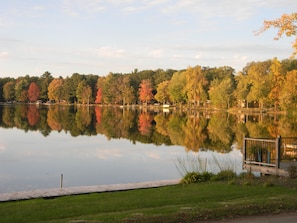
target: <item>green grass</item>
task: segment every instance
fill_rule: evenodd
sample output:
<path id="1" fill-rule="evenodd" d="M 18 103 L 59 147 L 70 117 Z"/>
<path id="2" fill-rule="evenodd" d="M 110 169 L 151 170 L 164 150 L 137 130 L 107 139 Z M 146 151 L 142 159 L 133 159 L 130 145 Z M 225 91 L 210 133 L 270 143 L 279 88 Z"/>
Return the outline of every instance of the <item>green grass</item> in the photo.
<path id="1" fill-rule="evenodd" d="M 52 222 L 141 222 L 192 222 L 197 220 L 231 218 L 239 216 L 254 215 L 268 213 L 275 213 L 297 209 L 297 192 L 295 188 L 296 180 L 288 186 L 280 185 L 274 182 L 268 188 L 262 180 L 249 186 L 219 182 L 208 182 L 196 184 L 170 186 L 157 188 L 125 191 L 118 192 L 96 193 L 91 194 L 60 197 L 49 199 L 36 199 L 21 201 L 4 202 L 0 203 L 0 222 Z M 269 180 L 269 185 L 273 180 Z"/>

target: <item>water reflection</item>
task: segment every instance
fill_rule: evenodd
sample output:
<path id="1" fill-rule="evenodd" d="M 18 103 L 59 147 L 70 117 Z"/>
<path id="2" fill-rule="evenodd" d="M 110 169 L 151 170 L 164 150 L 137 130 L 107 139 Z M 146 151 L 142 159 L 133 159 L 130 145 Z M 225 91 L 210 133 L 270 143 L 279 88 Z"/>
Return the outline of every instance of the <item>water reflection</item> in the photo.
<path id="1" fill-rule="evenodd" d="M 277 135 L 292 136 L 296 135 L 296 119 L 287 116 L 253 115 L 246 116 L 229 114 L 224 112 L 185 112 L 174 110 L 167 112 L 145 109 L 138 109 L 113 107 L 61 106 L 12 105 L 1 105 L 0 110 L 0 192 L 59 187 L 59 176 L 64 173 L 64 187 L 118 183 L 123 183 L 153 180 L 175 179 L 180 177 L 176 165 L 177 158 L 199 153 L 207 157 L 213 157 L 230 156 L 236 167 L 236 171 L 241 170 L 242 164 L 242 156 L 240 150 L 244 135 L 252 137 L 273 137 Z"/>
<path id="2" fill-rule="evenodd" d="M 74 137 L 82 135 L 90 136 L 99 135 L 103 135 L 108 139 L 116 139 L 125 138 L 132 142 L 151 143 L 157 145 L 179 145 L 185 147 L 186 151 L 212 150 L 222 152 L 230 152 L 232 145 L 237 142 L 240 146 L 244 135 L 250 137 L 275 137 L 278 135 L 291 136 L 295 136 L 297 131 L 296 125 L 297 121 L 296 118 L 286 116 L 276 115 L 271 116 L 267 114 L 255 115 L 233 115 L 223 112 L 215 112 L 211 113 L 203 112 L 189 112 L 173 111 L 169 113 L 159 112 L 147 109 L 125 109 L 117 107 L 83 106 L 52 106 L 18 105 L 9 106 L 0 106 L 0 127 L 5 128 L 11 128 L 15 127 L 27 131 L 39 131 L 42 135 L 46 137 L 53 132 L 57 131 L 59 132 L 64 131 Z"/>

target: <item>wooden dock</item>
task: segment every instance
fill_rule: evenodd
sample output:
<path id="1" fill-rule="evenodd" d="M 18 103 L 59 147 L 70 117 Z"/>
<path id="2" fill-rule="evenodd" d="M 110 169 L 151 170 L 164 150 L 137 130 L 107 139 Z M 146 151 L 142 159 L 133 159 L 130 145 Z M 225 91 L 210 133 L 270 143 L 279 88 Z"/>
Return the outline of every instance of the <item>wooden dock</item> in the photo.
<path id="1" fill-rule="evenodd" d="M 119 191 L 150 188 L 166 186 L 175 185 L 179 183 L 179 179 L 174 180 L 153 181 L 147 182 L 142 182 L 122 184 L 103 185 L 93 186 L 74 187 L 64 188 L 40 189 L 39 190 L 25 191 L 6 193 L 0 193 L 0 202 L 11 201 L 31 199 L 38 198 L 46 198 L 63 196 L 72 195 L 107 192 Z"/>

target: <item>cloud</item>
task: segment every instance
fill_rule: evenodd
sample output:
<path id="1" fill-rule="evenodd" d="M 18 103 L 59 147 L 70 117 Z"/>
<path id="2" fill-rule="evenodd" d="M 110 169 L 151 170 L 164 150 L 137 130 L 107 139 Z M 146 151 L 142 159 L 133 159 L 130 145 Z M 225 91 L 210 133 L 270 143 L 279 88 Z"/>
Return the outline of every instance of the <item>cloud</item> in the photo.
<path id="1" fill-rule="evenodd" d="M 114 47 L 105 46 L 98 48 L 96 51 L 98 55 L 102 57 L 117 58 L 122 57 L 124 55 L 125 51 L 124 49 L 116 48 Z"/>
<path id="2" fill-rule="evenodd" d="M 9 53 L 8 55 L 8 52 L 2 51 L 4 52 L 0 52 L 0 59 L 4 59 L 8 57 Z"/>
<path id="3" fill-rule="evenodd" d="M 5 145 L 1 144 L 0 145 L 0 151 L 2 151 L 6 150 L 6 149 Z"/>
<path id="4" fill-rule="evenodd" d="M 155 58 L 159 58 L 162 57 L 163 53 L 163 50 L 161 49 L 158 49 L 150 51 L 148 55 L 151 57 Z"/>
<path id="5" fill-rule="evenodd" d="M 122 157 L 123 155 L 124 150 L 123 152 L 123 150 L 115 149 L 98 149 L 95 155 L 97 158 L 105 160 L 108 159 L 118 157 Z"/>
<path id="6" fill-rule="evenodd" d="M 97 13 L 105 10 L 106 8 L 102 0 L 64 0 L 62 4 L 62 11 L 64 11 L 67 15 L 72 16 L 78 16 L 82 15 L 91 14 Z"/>

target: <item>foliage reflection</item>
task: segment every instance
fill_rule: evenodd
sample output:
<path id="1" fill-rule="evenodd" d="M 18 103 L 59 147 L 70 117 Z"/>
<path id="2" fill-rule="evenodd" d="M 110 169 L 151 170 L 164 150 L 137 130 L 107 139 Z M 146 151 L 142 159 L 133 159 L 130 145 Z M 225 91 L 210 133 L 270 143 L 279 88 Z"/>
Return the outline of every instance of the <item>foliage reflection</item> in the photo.
<path id="1" fill-rule="evenodd" d="M 102 106 L 69 106 L 53 105 L 49 106 L 35 105 L 20 105 L 4 105 L 0 106 L 0 127 L 5 128 L 17 128 L 26 131 L 39 131 L 42 135 L 47 136 L 53 131 L 64 131 L 74 137 L 81 135 L 94 136 L 98 134 L 105 135 L 107 139 L 114 139 L 124 138 L 133 142 L 150 143 L 157 145 L 179 145 L 185 147 L 186 151 L 192 151 L 211 150 L 226 153 L 230 151 L 233 144 L 237 143 L 239 148 L 242 143 L 243 136 L 262 138 L 275 137 L 279 135 L 286 136 L 297 136 L 297 118 L 283 115 L 256 114 L 250 115 L 238 114 L 234 115 L 225 112 L 185 111 L 174 110 L 164 112 L 155 108 L 151 110 L 147 108 L 143 109 L 130 107 L 126 108 Z"/>

